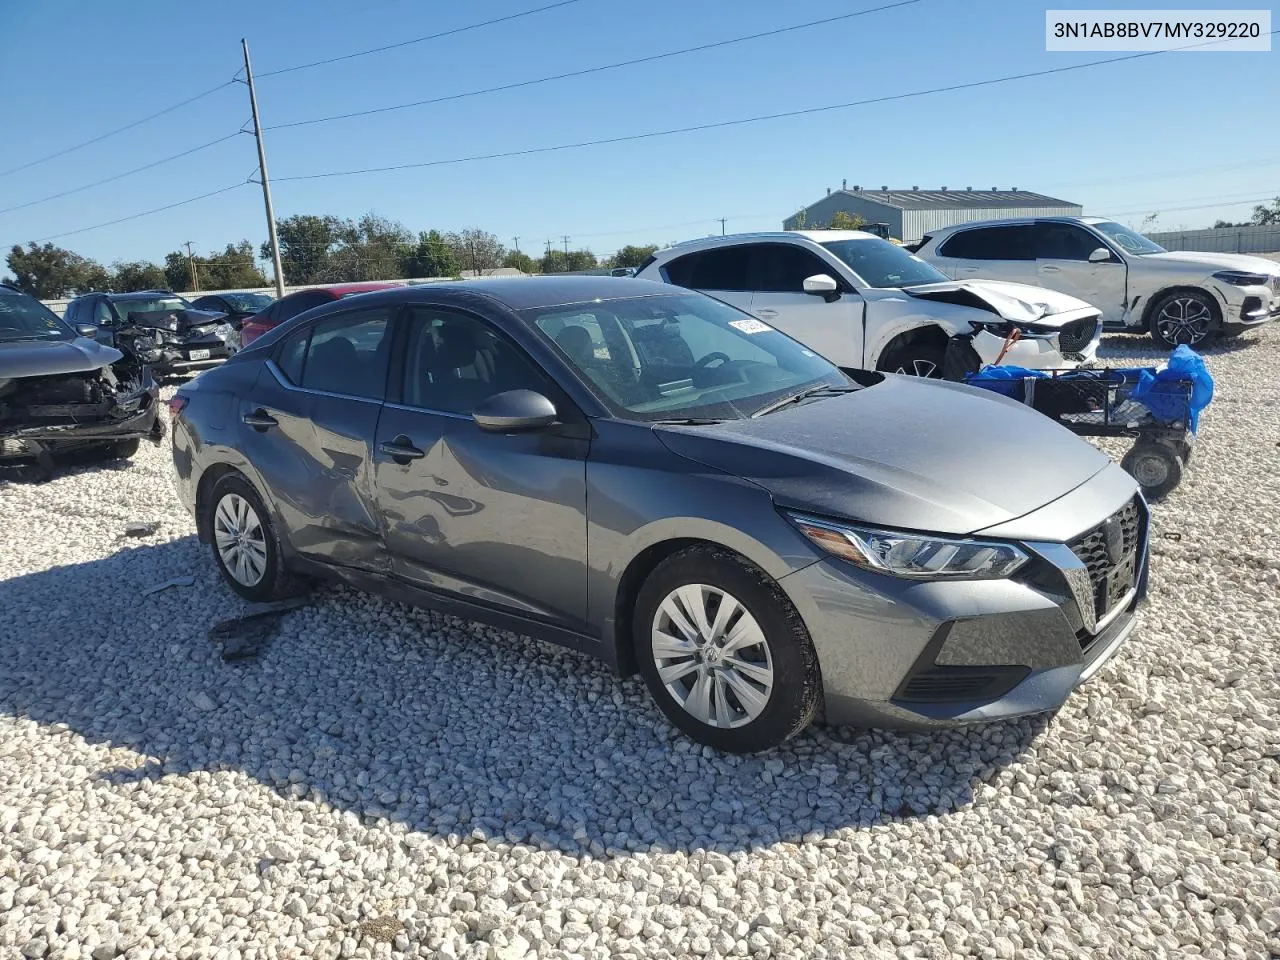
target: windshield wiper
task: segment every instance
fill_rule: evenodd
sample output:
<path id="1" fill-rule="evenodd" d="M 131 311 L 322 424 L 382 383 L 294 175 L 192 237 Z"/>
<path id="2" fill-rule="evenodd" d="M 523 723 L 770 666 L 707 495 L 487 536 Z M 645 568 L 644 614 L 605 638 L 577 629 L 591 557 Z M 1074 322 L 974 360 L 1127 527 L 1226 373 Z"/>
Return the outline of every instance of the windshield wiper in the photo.
<path id="1" fill-rule="evenodd" d="M 840 395 L 853 392 L 863 388 L 857 385 L 841 386 L 824 385 L 810 389 L 778 401 L 765 407 L 753 414 L 751 418 L 756 418 L 795 404 L 811 399 Z"/>
<path id="2" fill-rule="evenodd" d="M 682 418 L 664 419 L 651 421 L 652 424 L 659 425 L 685 425 L 689 426 L 712 425 L 723 423 L 723 419 L 707 418 L 687 417 L 689 418 Z"/>

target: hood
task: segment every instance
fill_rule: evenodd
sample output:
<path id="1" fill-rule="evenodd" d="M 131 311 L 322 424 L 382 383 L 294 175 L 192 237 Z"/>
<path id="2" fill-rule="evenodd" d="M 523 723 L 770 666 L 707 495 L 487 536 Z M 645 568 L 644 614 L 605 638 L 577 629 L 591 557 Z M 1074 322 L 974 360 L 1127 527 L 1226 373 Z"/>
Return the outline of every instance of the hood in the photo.
<path id="1" fill-rule="evenodd" d="M 903 292 L 917 299 L 951 303 L 983 310 L 1009 321 L 1057 327 L 1086 315 L 1097 315 L 1101 312 L 1083 300 L 1064 293 L 1026 284 L 991 280 L 965 280 L 903 288 Z"/>
<path id="2" fill-rule="evenodd" d="M 134 312 L 128 315 L 136 325 L 149 328 L 182 332 L 191 328 L 217 322 L 224 320 L 227 315 L 223 312 L 191 309 Z"/>
<path id="3" fill-rule="evenodd" d="M 1166 264 L 1174 267 L 1189 266 L 1201 266 L 1206 268 L 1208 273 L 1228 269 L 1280 277 L 1280 263 L 1265 258 L 1238 254 L 1215 253 L 1192 251 L 1173 251 L 1158 254 L 1149 254 L 1134 258 L 1132 262 L 1139 266 L 1149 264 Z"/>
<path id="4" fill-rule="evenodd" d="M 1089 480 L 1111 462 L 1107 456 L 1042 414 L 992 392 L 950 383 L 891 375 L 878 384 L 850 394 L 805 403 L 754 419 L 699 427 L 664 425 L 653 428 L 661 441 L 680 456 L 762 485 L 780 506 L 883 526 L 963 535 L 1020 517 L 1057 499 Z"/>
<path id="5" fill-rule="evenodd" d="M 0 379 L 92 372 L 121 360 L 123 356 L 120 351 L 86 338 L 77 338 L 70 341 L 22 341 L 0 342 Z"/>

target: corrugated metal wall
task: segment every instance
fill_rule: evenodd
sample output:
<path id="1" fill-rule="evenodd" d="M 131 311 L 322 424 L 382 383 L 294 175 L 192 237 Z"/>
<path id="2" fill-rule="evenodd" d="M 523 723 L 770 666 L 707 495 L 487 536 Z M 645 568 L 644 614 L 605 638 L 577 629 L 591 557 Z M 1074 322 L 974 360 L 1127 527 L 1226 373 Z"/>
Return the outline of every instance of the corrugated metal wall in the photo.
<path id="1" fill-rule="evenodd" d="M 995 219 L 1047 216 L 1080 216 L 1083 209 L 1079 206 L 1062 206 L 1058 207 L 1042 207 L 972 208 L 920 209 L 904 211 L 901 240 L 908 243 L 918 240 L 930 231 L 956 224 Z"/>
<path id="2" fill-rule="evenodd" d="M 845 193 L 832 193 L 806 208 L 805 228 L 820 229 L 826 227 L 837 212 L 842 211 L 854 216 L 861 216 L 866 222 L 883 222 L 889 224 L 891 235 L 896 236 L 901 228 L 902 211 L 897 208 Z M 784 229 L 795 229 L 798 214 L 784 220 Z"/>
<path id="3" fill-rule="evenodd" d="M 1147 234 L 1151 240 L 1170 250 L 1237 253 L 1271 253 L 1280 252 L 1280 224 L 1261 226 L 1252 226 L 1165 232 Z"/>

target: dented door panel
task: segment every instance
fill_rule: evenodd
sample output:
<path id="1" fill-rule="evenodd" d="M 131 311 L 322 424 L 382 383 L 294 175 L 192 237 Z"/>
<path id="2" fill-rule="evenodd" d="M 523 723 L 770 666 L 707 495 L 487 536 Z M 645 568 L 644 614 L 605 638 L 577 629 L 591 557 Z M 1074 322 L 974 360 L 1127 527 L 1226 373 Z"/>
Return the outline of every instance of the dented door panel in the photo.
<path id="1" fill-rule="evenodd" d="M 387 404 L 380 419 L 374 451 L 378 502 L 395 573 L 420 587 L 448 591 L 565 627 L 581 629 L 586 616 L 586 497 L 585 464 L 589 441 L 553 433 L 497 434 L 482 432 L 470 417 Z M 410 456 L 393 454 L 397 448 L 410 452 Z"/>

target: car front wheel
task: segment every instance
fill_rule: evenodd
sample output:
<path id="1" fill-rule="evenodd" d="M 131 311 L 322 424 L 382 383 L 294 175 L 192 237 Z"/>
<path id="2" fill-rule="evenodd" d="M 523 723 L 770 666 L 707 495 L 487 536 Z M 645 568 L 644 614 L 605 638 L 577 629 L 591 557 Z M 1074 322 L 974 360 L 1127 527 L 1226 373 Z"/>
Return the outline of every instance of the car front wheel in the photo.
<path id="1" fill-rule="evenodd" d="M 280 598 L 295 592 L 296 582 L 283 568 L 279 541 L 272 529 L 268 513 L 261 499 L 251 485 L 239 475 L 229 474 L 218 481 L 209 499 L 207 522 L 215 561 L 223 577 L 232 589 L 246 599 L 257 602 Z"/>
<path id="2" fill-rule="evenodd" d="M 1150 324 L 1151 335 L 1156 342 L 1171 350 L 1183 344 L 1193 347 L 1201 346 L 1211 340 L 1217 332 L 1219 324 L 1216 313 L 1216 305 L 1208 293 L 1193 290 L 1173 291 L 1162 298 L 1153 306 Z"/>
<path id="3" fill-rule="evenodd" d="M 930 378 L 943 378 L 946 351 L 944 347 L 925 341 L 918 341 L 892 346 L 883 353 L 877 365 L 877 371 Z"/>
<path id="4" fill-rule="evenodd" d="M 694 740 L 728 752 L 752 752 L 772 748 L 803 730 L 813 719 L 822 694 L 817 657 L 804 624 L 784 593 L 768 575 L 729 550 L 696 546 L 671 555 L 652 572 L 640 590 L 632 621 L 637 657 L 650 691 L 667 718 Z"/>

